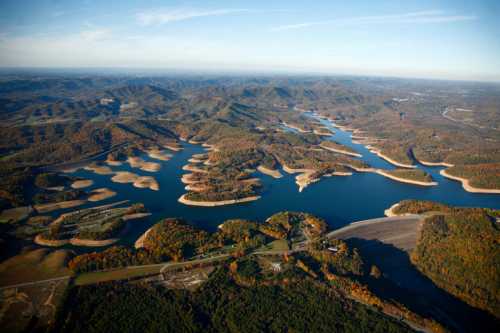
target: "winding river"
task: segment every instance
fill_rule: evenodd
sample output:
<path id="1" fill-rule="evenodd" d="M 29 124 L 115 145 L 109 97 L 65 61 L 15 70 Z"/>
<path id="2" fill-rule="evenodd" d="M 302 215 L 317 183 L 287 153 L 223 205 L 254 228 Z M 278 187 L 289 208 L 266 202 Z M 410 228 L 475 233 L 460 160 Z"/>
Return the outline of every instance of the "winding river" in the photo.
<path id="1" fill-rule="evenodd" d="M 107 187 L 119 193 L 114 197 L 98 203 L 103 204 L 128 199 L 134 202 L 143 202 L 152 214 L 147 220 L 132 221 L 132 227 L 125 238 L 121 240 L 121 244 L 131 244 L 147 229 L 158 220 L 165 217 L 182 217 L 195 225 L 208 230 L 213 230 L 226 219 L 239 218 L 262 221 L 274 213 L 285 210 L 302 211 L 317 215 L 326 219 L 332 228 L 338 228 L 355 221 L 383 216 L 384 210 L 396 202 L 405 199 L 414 199 L 431 200 L 453 205 L 487 207 L 500 209 L 500 194 L 483 194 L 466 192 L 460 183 L 443 177 L 438 173 L 444 167 L 430 167 L 419 164 L 418 167 L 431 174 L 438 185 L 428 187 L 412 185 L 394 181 L 377 174 L 369 173 L 355 173 L 349 177 L 338 176 L 322 178 L 319 182 L 310 185 L 300 194 L 294 176 L 282 171 L 284 177 L 277 179 L 258 173 L 264 186 L 261 200 L 243 204 L 210 208 L 188 206 L 178 203 L 177 199 L 185 192 L 184 185 L 180 180 L 181 175 L 188 172 L 181 169 L 191 156 L 206 151 L 201 146 L 185 143 L 182 151 L 176 152 L 171 160 L 164 162 L 153 160 L 162 164 L 162 169 L 154 174 L 131 168 L 126 164 L 116 167 L 112 167 L 114 171 L 129 171 L 142 175 L 153 175 L 159 183 L 160 190 L 138 189 L 129 184 L 111 183 L 109 175 L 99 175 L 82 169 L 72 174 L 95 181 L 91 188 Z M 352 142 L 351 133 L 333 127 L 331 121 L 317 118 L 322 124 L 336 133 L 328 138 L 352 148 L 362 155 L 361 159 L 376 168 L 391 169 L 396 168 L 361 145 Z M 146 160 L 152 160 L 146 156 L 141 156 Z M 286 130 L 295 131 L 290 128 Z"/>

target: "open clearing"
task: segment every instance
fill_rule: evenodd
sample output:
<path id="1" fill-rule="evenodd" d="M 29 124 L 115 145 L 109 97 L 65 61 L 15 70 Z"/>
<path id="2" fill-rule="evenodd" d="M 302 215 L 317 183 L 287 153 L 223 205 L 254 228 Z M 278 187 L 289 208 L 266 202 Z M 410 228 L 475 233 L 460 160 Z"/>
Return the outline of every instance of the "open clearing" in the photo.
<path id="1" fill-rule="evenodd" d="M 37 249 L 35 250 L 27 250 L 16 256 L 10 258 L 0 264 L 0 286 L 12 285 L 22 283 L 42 280 L 71 275 L 71 271 L 66 266 L 67 261 L 71 258 L 71 253 L 67 250 L 61 250 Z"/>

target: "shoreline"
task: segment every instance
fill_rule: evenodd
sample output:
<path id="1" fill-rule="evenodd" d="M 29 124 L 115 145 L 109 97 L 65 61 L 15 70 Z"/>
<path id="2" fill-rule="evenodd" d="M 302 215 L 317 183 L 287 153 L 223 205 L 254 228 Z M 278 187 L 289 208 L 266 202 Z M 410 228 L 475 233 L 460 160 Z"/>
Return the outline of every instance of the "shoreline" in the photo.
<path id="1" fill-rule="evenodd" d="M 349 155 L 350 156 L 361 158 L 362 156 L 361 154 L 348 151 L 339 149 L 332 148 L 330 147 L 324 146 L 320 144 L 319 146 L 324 149 L 330 151 L 341 154 Z"/>
<path id="2" fill-rule="evenodd" d="M 181 178 L 181 182 L 184 184 L 190 185 L 191 184 L 196 184 L 200 182 L 200 180 L 192 180 L 191 178 L 193 177 L 193 173 L 188 173 L 190 174 L 183 174 Z"/>
<path id="3" fill-rule="evenodd" d="M 51 240 L 45 239 L 39 234 L 35 236 L 33 241 L 36 245 L 51 247 L 60 247 L 66 245 L 80 246 L 89 247 L 99 247 L 111 245 L 119 241 L 119 238 L 115 238 L 102 240 L 96 240 L 73 238 L 61 240 Z"/>
<path id="4" fill-rule="evenodd" d="M 434 186 L 438 185 L 438 183 L 433 181 L 434 182 L 424 182 L 418 181 L 402 178 L 392 175 L 389 174 L 384 171 L 387 171 L 382 169 L 368 168 L 358 168 L 351 165 L 345 165 L 348 167 L 352 169 L 357 172 L 368 172 L 378 174 L 384 177 L 392 179 L 392 180 L 410 184 L 414 185 L 429 186 Z"/>
<path id="5" fill-rule="evenodd" d="M 306 168 L 298 169 L 294 169 L 289 167 L 284 164 L 282 164 L 283 170 L 288 173 L 290 174 L 299 173 L 303 173 L 313 170 L 311 169 L 304 169 Z"/>
<path id="6" fill-rule="evenodd" d="M 84 204 L 88 201 L 86 200 L 75 200 L 63 201 L 59 202 L 42 204 L 34 205 L 33 207 L 37 212 L 38 213 L 46 213 L 51 212 L 57 210 L 71 208 L 79 206 Z"/>
<path id="7" fill-rule="evenodd" d="M 483 193 L 496 194 L 500 194 L 500 189 L 493 189 L 477 188 L 470 185 L 468 179 L 455 176 L 451 175 L 452 174 L 447 173 L 445 169 L 444 169 L 440 171 L 440 175 L 441 175 L 446 178 L 457 181 L 461 181 L 463 189 L 468 192 L 475 193 Z"/>
<path id="8" fill-rule="evenodd" d="M 146 161 L 139 157 L 128 157 L 127 159 L 127 163 L 129 164 L 131 168 L 138 168 L 143 171 L 150 172 L 156 172 L 160 170 L 161 169 L 161 165 L 159 163 Z"/>
<path id="9" fill-rule="evenodd" d="M 200 173 L 208 173 L 208 171 L 197 167 L 190 164 L 187 164 L 182 167 L 182 170 L 187 171 L 189 171 L 195 173 L 195 172 Z"/>
<path id="10" fill-rule="evenodd" d="M 157 149 L 149 149 L 151 150 L 147 150 L 146 153 L 149 158 L 158 160 L 163 161 L 167 161 L 171 159 L 173 155 L 161 150 Z"/>
<path id="11" fill-rule="evenodd" d="M 322 136 L 326 136 L 328 137 L 334 135 L 335 133 L 324 131 L 320 131 L 316 129 L 314 129 L 313 132 L 315 135 Z"/>
<path id="12" fill-rule="evenodd" d="M 426 186 L 434 186 L 438 185 L 438 183 L 434 181 L 430 182 L 426 182 L 408 179 L 398 177 L 390 174 L 384 171 L 385 170 L 378 169 L 378 170 L 374 172 L 390 179 L 401 182 L 415 185 Z"/>
<path id="13" fill-rule="evenodd" d="M 272 177 L 276 179 L 282 178 L 283 176 L 279 170 L 275 169 L 269 169 L 262 165 L 259 165 L 257 168 L 258 171 L 264 174 Z"/>
<path id="14" fill-rule="evenodd" d="M 180 198 L 179 196 L 178 202 L 182 203 L 183 204 L 192 206 L 209 207 L 213 207 L 227 205 L 243 203 L 249 202 L 257 200 L 261 198 L 261 196 L 254 196 L 238 199 L 234 199 L 218 201 L 196 201 L 190 200 L 185 198 L 186 194 L 183 194 Z"/>
<path id="15" fill-rule="evenodd" d="M 398 214 L 394 213 L 394 210 L 401 204 L 398 202 L 389 207 L 388 209 L 384 210 L 384 215 L 388 217 L 391 217 L 398 216 Z"/>
<path id="16" fill-rule="evenodd" d="M 302 129 L 296 126 L 288 124 L 289 123 L 283 122 L 282 123 L 283 125 L 289 128 L 294 129 L 299 132 L 302 133 L 311 133 L 311 131 L 309 130 Z"/>
<path id="17" fill-rule="evenodd" d="M 94 181 L 92 180 L 82 179 L 84 180 L 78 180 L 74 181 L 71 185 L 71 188 L 76 189 L 80 189 L 92 186 L 94 183 Z"/>
<path id="18" fill-rule="evenodd" d="M 117 193 L 114 191 L 107 188 L 99 188 L 91 191 L 88 196 L 87 201 L 91 202 L 95 202 L 105 200 L 115 196 Z"/>
<path id="19" fill-rule="evenodd" d="M 144 248 L 144 242 L 148 235 L 152 230 L 154 226 L 155 225 L 153 225 L 144 232 L 134 243 L 134 247 L 135 249 Z"/>
<path id="20" fill-rule="evenodd" d="M 412 164 L 406 164 L 398 162 L 385 155 L 379 150 L 371 146 L 366 146 L 367 149 L 381 158 L 394 165 L 397 166 L 404 168 L 414 169 L 418 167 L 417 166 Z"/>
<path id="21" fill-rule="evenodd" d="M 440 166 L 449 167 L 453 167 L 454 165 L 449 163 L 443 162 L 429 162 L 415 158 L 417 161 L 419 163 L 426 166 Z"/>

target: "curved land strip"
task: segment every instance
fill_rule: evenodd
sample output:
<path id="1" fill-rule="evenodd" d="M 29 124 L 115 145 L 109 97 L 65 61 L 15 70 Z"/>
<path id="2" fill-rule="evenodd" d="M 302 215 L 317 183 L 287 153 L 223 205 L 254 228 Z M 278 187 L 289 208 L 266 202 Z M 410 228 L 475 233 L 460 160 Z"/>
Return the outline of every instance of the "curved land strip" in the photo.
<path id="1" fill-rule="evenodd" d="M 500 194 L 500 189 L 491 189 L 479 188 L 471 186 L 468 179 L 455 176 L 451 175 L 448 173 L 444 169 L 440 171 L 440 174 L 445 177 L 454 180 L 462 182 L 462 186 L 466 191 L 474 193 L 485 193 L 496 194 Z"/>
<path id="2" fill-rule="evenodd" d="M 381 169 L 378 169 L 378 170 L 374 172 L 390 179 L 401 182 L 415 185 L 424 186 L 434 186 L 438 185 L 438 183 L 433 181 L 429 182 L 413 180 L 400 177 L 391 174 Z"/>
<path id="3" fill-rule="evenodd" d="M 189 164 L 182 166 L 182 170 L 193 172 L 204 173 L 208 173 L 208 171 L 197 167 L 190 164 Z"/>
<path id="4" fill-rule="evenodd" d="M 119 241 L 119 238 L 108 239 L 102 240 L 95 240 L 74 238 L 58 240 L 52 240 L 46 239 L 39 233 L 34 239 L 34 243 L 38 245 L 52 247 L 59 247 L 70 244 L 76 246 L 99 247 L 111 245 Z"/>
<path id="5" fill-rule="evenodd" d="M 381 158 L 394 165 L 399 167 L 408 168 L 417 168 L 417 166 L 416 165 L 408 164 L 401 163 L 396 161 L 385 155 L 379 150 L 371 146 L 366 146 L 366 148 L 370 150 L 370 152 L 374 153 L 375 154 Z"/>
<path id="6" fill-rule="evenodd" d="M 282 122 L 282 126 L 283 125 L 290 128 L 295 130 L 301 133 L 311 133 L 311 131 L 303 129 L 297 126 L 289 124 L 285 122 Z"/>
<path id="7" fill-rule="evenodd" d="M 116 195 L 116 192 L 113 191 L 107 188 L 100 188 L 92 191 L 89 196 L 87 200 L 91 202 L 95 202 L 107 199 L 112 197 Z"/>
<path id="8" fill-rule="evenodd" d="M 111 179 L 112 182 L 121 183 L 133 183 L 138 177 L 138 175 L 127 171 L 118 171 L 120 172 L 116 172 L 116 173 Z"/>
<path id="9" fill-rule="evenodd" d="M 181 151 L 183 148 L 179 146 L 170 145 L 166 144 L 164 144 L 163 147 L 172 151 L 178 152 L 176 151 Z"/>
<path id="10" fill-rule="evenodd" d="M 76 189 L 80 189 L 88 187 L 93 185 L 93 180 L 75 180 L 71 185 L 72 188 Z"/>
<path id="11" fill-rule="evenodd" d="M 173 155 L 165 151 L 157 149 L 151 149 L 146 151 L 147 155 L 151 158 L 163 161 L 168 161 Z"/>
<path id="12" fill-rule="evenodd" d="M 153 162 L 148 162 L 139 157 L 128 157 L 127 161 L 132 168 L 138 168 L 141 170 L 149 172 L 156 172 L 160 170 L 161 166 L 159 163 Z"/>
<path id="13" fill-rule="evenodd" d="M 144 242 L 148 235 L 150 233 L 154 226 L 153 226 L 148 229 L 138 238 L 134 244 L 134 246 L 136 249 L 143 248 L 144 246 Z"/>
<path id="14" fill-rule="evenodd" d="M 66 201 L 51 203 L 34 205 L 35 210 L 39 213 L 45 213 L 61 209 L 72 208 L 83 204 L 86 203 L 86 200 L 68 200 L 70 201 Z"/>
<path id="15" fill-rule="evenodd" d="M 257 200 L 261 198 L 260 196 L 253 196 L 244 198 L 227 200 L 217 201 L 196 201 L 190 200 L 185 198 L 186 194 L 183 194 L 177 201 L 183 204 L 192 206 L 209 207 L 214 207 L 219 206 L 236 204 L 249 202 Z"/>
<path id="16" fill-rule="evenodd" d="M 360 168 L 350 165 L 345 165 L 348 167 L 356 171 L 357 172 L 370 172 L 378 174 L 391 179 L 397 181 L 410 184 L 424 186 L 434 186 L 439 184 L 436 182 L 425 182 L 413 180 L 395 176 L 388 173 L 384 170 L 383 169 L 369 168 Z"/>
<path id="17" fill-rule="evenodd" d="M 427 166 L 440 166 L 449 167 L 453 167 L 454 165 L 449 163 L 443 162 L 430 162 L 415 158 L 420 164 Z"/>
<path id="18" fill-rule="evenodd" d="M 315 129 L 314 128 L 313 133 L 319 136 L 326 136 L 328 137 L 333 135 L 335 134 L 328 129 L 329 128 L 324 127 L 319 129 Z"/>
<path id="19" fill-rule="evenodd" d="M 123 163 L 120 161 L 115 160 L 111 159 L 108 157 L 105 162 L 108 166 L 121 166 Z"/>
<path id="20" fill-rule="evenodd" d="M 283 176 L 279 170 L 275 169 L 269 169 L 262 165 L 259 165 L 257 168 L 258 171 L 262 173 L 277 179 L 280 178 L 284 177 Z"/>
<path id="21" fill-rule="evenodd" d="M 155 178 L 148 176 L 140 176 L 136 174 L 129 172 L 125 171 L 121 172 L 121 171 L 115 174 L 110 180 L 117 183 L 132 183 L 134 187 L 141 188 L 148 188 L 155 191 L 159 191 L 159 185 Z"/>
<path id="22" fill-rule="evenodd" d="M 139 188 L 148 188 L 151 190 L 155 191 L 159 191 L 159 185 L 155 178 L 154 178 L 150 176 L 140 176 L 142 177 L 138 177 L 133 183 L 133 186 Z"/>
<path id="23" fill-rule="evenodd" d="M 92 164 L 84 167 L 84 170 L 91 171 L 97 174 L 102 175 L 110 175 L 115 173 L 107 166 L 97 165 L 92 165 Z"/>
<path id="24" fill-rule="evenodd" d="M 320 147 L 326 150 L 331 151 L 333 152 L 347 155 L 360 158 L 362 155 L 358 153 L 351 152 L 346 150 L 338 149 L 330 147 L 328 147 L 322 144 L 320 144 Z"/>

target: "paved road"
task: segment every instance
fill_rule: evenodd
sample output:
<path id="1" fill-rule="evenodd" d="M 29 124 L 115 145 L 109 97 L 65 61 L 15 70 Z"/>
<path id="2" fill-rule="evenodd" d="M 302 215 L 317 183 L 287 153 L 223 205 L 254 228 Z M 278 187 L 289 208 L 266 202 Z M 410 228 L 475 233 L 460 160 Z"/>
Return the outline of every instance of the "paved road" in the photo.
<path id="1" fill-rule="evenodd" d="M 66 276 L 55 278 L 50 279 L 42 280 L 31 282 L 23 283 L 7 286 L 0 287 L 0 290 L 23 287 L 30 286 L 38 284 L 46 283 L 51 282 L 59 281 L 67 279 L 68 279 L 72 276 L 67 275 L 69 276 Z"/>

